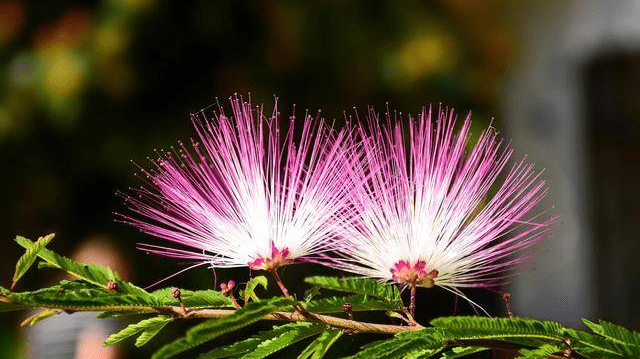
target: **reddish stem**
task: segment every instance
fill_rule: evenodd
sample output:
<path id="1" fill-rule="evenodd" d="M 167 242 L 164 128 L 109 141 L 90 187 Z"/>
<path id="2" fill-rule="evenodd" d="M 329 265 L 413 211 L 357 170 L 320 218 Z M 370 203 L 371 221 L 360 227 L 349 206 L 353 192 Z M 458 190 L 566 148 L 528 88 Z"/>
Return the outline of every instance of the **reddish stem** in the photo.
<path id="1" fill-rule="evenodd" d="M 416 316 L 415 315 L 416 299 L 416 285 L 412 283 L 411 285 L 410 283 L 410 303 L 409 310 L 412 317 Z"/>
<path id="2" fill-rule="evenodd" d="M 271 272 L 273 275 L 281 290 L 285 297 L 290 298 L 291 296 L 288 291 L 281 279 L 278 273 L 277 274 L 277 269 L 272 269 Z"/>

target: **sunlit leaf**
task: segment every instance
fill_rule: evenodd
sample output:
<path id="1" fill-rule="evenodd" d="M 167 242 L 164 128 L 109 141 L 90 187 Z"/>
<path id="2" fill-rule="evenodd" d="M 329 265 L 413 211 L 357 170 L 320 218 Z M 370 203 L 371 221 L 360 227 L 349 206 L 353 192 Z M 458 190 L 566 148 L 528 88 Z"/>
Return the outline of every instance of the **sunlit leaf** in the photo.
<path id="1" fill-rule="evenodd" d="M 35 325 L 41 321 L 48 318 L 58 314 L 61 312 L 59 310 L 51 309 L 45 309 L 33 315 L 32 315 L 21 322 L 20 325 L 22 327 L 32 326 Z"/>
<path id="2" fill-rule="evenodd" d="M 23 276 L 36 260 L 38 254 L 45 246 L 49 244 L 55 235 L 56 234 L 52 233 L 46 236 L 41 237 L 34 243 L 26 247 L 26 251 L 19 259 L 16 265 L 11 288 L 13 290 L 19 279 Z"/>
<path id="3" fill-rule="evenodd" d="M 145 343 L 161 330 L 171 319 L 169 316 L 161 316 L 145 319 L 139 322 L 130 325 L 118 332 L 113 334 L 105 340 L 104 345 L 106 346 L 114 344 L 138 333 L 150 331 L 148 332 L 150 333 L 145 336 L 140 345 L 136 342 L 137 347 Z"/>
<path id="4" fill-rule="evenodd" d="M 162 347 L 152 355 L 152 359 L 168 358 L 214 339 L 222 334 L 229 333 L 250 325 L 258 321 L 268 314 L 291 307 L 295 301 L 289 298 L 273 298 L 273 299 L 250 303 L 246 307 L 236 310 L 232 315 L 217 319 L 211 319 L 195 326 L 188 330 L 185 337 L 176 340 Z"/>

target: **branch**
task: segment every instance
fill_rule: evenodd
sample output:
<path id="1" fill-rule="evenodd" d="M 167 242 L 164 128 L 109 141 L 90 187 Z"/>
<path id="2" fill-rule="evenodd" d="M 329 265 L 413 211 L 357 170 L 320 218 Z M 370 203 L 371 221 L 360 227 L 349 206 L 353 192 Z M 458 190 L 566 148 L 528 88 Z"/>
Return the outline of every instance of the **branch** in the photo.
<path id="1" fill-rule="evenodd" d="M 275 312 L 262 318 L 263 320 L 284 321 L 302 321 L 327 324 L 332 327 L 336 328 L 349 330 L 353 332 L 365 333 L 394 334 L 410 330 L 422 329 L 423 327 L 419 325 L 411 326 L 389 325 L 363 322 L 335 317 L 327 315 L 316 314 L 307 312 L 303 314 L 298 312 Z M 149 311 L 153 311 L 187 319 L 192 318 L 220 318 L 233 314 L 236 310 L 228 309 L 197 309 L 188 311 L 186 315 L 183 315 L 179 307 L 172 307 L 154 308 L 148 307 Z"/>
<path id="2" fill-rule="evenodd" d="M 362 322 L 325 315 L 311 313 L 307 312 L 303 313 L 295 312 L 276 312 L 265 316 L 264 315 L 263 320 L 283 321 L 289 321 L 293 322 L 300 321 L 319 323 L 323 323 L 332 327 L 362 333 L 396 334 L 404 331 L 422 329 L 421 325 L 410 326 L 390 325 Z M 186 319 L 203 318 L 220 318 L 228 316 L 234 313 L 235 309 L 191 309 L 187 308 L 186 314 L 181 306 L 154 307 L 146 306 L 93 306 L 89 307 L 59 306 L 50 306 L 39 304 L 33 307 L 58 309 L 69 313 L 83 311 L 123 311 L 156 313 L 168 315 L 178 318 Z M 6 297 L 0 296 L 0 302 L 13 303 Z"/>

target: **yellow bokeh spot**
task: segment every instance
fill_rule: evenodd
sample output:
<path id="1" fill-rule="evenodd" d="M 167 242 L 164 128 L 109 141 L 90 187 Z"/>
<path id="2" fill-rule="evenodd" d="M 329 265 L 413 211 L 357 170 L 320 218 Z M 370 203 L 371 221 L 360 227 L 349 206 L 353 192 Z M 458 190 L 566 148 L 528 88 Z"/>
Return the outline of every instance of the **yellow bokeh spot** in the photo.
<path id="1" fill-rule="evenodd" d="M 94 52 L 95 58 L 99 61 L 103 60 L 107 62 L 112 60 L 113 58 L 121 55 L 127 47 L 128 38 L 126 33 L 122 26 L 115 22 L 107 22 L 100 25 L 96 32 L 94 40 Z"/>
<path id="2" fill-rule="evenodd" d="M 60 99 L 66 99 L 79 93 L 83 87 L 86 79 L 85 72 L 85 63 L 76 55 L 70 52 L 61 52 L 47 64 L 44 82 L 46 90 L 50 96 Z"/>
<path id="3" fill-rule="evenodd" d="M 400 65 L 403 71 L 411 78 L 422 78 L 426 76 L 449 70 L 455 67 L 458 55 L 456 50 L 455 41 L 448 36 L 441 34 L 430 34 L 425 36 L 416 37 L 406 42 L 400 51 L 399 55 Z"/>

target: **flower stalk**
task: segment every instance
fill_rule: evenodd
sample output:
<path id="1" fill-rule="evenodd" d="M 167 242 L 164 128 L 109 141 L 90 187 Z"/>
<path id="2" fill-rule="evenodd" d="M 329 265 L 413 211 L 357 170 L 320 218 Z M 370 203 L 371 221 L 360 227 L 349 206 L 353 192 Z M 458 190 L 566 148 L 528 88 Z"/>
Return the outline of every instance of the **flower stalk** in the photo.
<path id="1" fill-rule="evenodd" d="M 276 268 L 274 268 L 269 271 L 272 273 L 272 274 L 277 283 L 281 290 L 284 296 L 288 298 L 291 298 L 291 296 L 288 290 L 282 281 L 278 273 Z"/>

